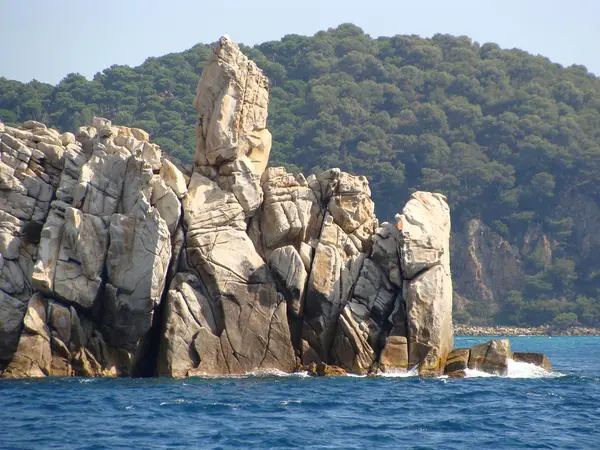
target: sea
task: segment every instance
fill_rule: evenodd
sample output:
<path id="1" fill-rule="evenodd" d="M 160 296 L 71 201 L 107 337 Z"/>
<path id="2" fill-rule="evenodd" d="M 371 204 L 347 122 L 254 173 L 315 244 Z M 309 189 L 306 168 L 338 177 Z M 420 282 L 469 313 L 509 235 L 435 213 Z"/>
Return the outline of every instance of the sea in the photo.
<path id="1" fill-rule="evenodd" d="M 542 352 L 550 358 L 554 369 L 551 373 L 524 363 L 511 364 L 506 377 L 490 376 L 474 371 L 464 379 L 424 379 L 412 374 L 372 378 L 358 377 L 312 378 L 305 374 L 261 373 L 229 378 L 149 379 L 112 379 L 50 378 L 35 380 L 0 380 L 0 449 L 233 449 L 247 448 L 270 449 L 304 448 L 321 449 L 379 449 L 600 449 L 600 337 L 510 337 L 512 350 Z M 487 341 L 493 337 L 456 337 L 455 347 L 466 347 Z"/>

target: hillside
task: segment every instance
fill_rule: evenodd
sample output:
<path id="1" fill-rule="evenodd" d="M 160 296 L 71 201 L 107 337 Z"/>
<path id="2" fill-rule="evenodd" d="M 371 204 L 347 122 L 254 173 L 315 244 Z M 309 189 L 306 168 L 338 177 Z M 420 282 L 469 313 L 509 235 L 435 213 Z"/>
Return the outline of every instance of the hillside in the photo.
<path id="1" fill-rule="evenodd" d="M 373 39 L 351 24 L 346 24 L 311 37 L 292 35 L 243 50 L 263 69 L 272 82 L 269 127 L 275 137 L 270 164 L 308 173 L 330 167 L 368 176 L 380 220 L 391 219 L 415 189 L 434 190 L 447 194 L 453 216 L 453 270 L 457 318 L 463 322 L 537 325 L 550 322 L 562 327 L 574 322 L 592 326 L 600 326 L 600 179 L 600 80 L 580 66 L 564 68 L 542 57 L 517 50 L 504 50 L 493 44 L 480 45 L 465 37 L 435 35 L 431 40 L 409 35 Z M 55 86 L 34 82 L 25 84 L 0 78 L 0 119 L 9 125 L 33 118 L 66 131 L 90 122 L 96 114 L 123 125 L 145 128 L 166 152 L 186 163 L 194 153 L 196 111 L 192 107 L 196 83 L 211 46 L 199 44 L 187 51 L 149 59 L 139 67 L 113 66 L 89 80 L 72 73 Z"/>

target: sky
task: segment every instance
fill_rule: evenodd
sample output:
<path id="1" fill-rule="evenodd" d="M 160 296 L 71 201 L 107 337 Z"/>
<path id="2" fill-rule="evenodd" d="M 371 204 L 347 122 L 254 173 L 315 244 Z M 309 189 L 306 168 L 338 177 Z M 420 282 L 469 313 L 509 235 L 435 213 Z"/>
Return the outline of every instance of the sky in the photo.
<path id="1" fill-rule="evenodd" d="M 299 1 L 269 0 L 240 1 L 236 0 L 213 1 L 191 0 L 105 0 L 98 2 L 79 0 L 0 0 L 2 43 L 0 57 L 0 77 L 27 82 L 33 79 L 54 84 L 70 73 L 79 73 L 91 79 L 94 74 L 114 64 L 140 65 L 147 57 L 182 51 L 198 43 L 211 43 L 227 32 L 235 42 L 252 45 L 271 40 L 277 40 L 288 34 L 312 35 L 318 31 L 335 27 L 342 23 L 354 23 L 373 37 L 413 33 L 427 38 L 437 33 L 468 36 L 479 43 L 494 42 L 505 48 L 519 48 L 534 54 L 540 54 L 565 66 L 577 64 L 586 66 L 590 72 L 600 75 L 600 53 L 597 48 L 600 38 L 600 0 L 594 0 L 353 0 L 303 0 Z"/>

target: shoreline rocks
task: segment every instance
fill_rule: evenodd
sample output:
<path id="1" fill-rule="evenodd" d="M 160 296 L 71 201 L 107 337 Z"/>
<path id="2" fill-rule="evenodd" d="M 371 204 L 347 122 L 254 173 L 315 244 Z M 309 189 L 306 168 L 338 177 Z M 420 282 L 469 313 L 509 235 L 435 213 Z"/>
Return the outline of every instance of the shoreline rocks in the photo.
<path id="1" fill-rule="evenodd" d="M 600 329 L 595 328 L 577 327 L 573 327 L 561 330 L 555 329 L 550 326 L 530 327 L 494 326 L 477 326 L 456 324 L 454 327 L 454 334 L 457 336 L 600 336 Z"/>
<path id="2" fill-rule="evenodd" d="M 290 373 L 301 365 L 320 376 L 417 371 L 419 375 L 435 377 L 457 364 L 456 356 L 447 360 L 453 348 L 452 295 L 449 246 L 450 212 L 443 194 L 415 191 L 394 222 L 378 224 L 367 179 L 335 168 L 307 177 L 268 165 L 272 137 L 266 126 L 269 98 L 267 77 L 226 35 L 219 40 L 199 82 L 194 103 L 198 113 L 196 154 L 191 172 L 183 170 L 166 159 L 144 130 L 113 125 L 110 120 L 96 116 L 90 126 L 65 134 L 29 120 L 20 129 L 3 126 L 0 139 L 0 377 L 73 376 L 221 376 L 276 370 Z M 482 358 L 482 370 L 502 371 L 502 358 L 510 354 L 510 348 L 492 342 Z M 545 359 L 529 355 L 520 357 L 545 364 Z M 467 364 L 479 364 L 474 348 Z"/>

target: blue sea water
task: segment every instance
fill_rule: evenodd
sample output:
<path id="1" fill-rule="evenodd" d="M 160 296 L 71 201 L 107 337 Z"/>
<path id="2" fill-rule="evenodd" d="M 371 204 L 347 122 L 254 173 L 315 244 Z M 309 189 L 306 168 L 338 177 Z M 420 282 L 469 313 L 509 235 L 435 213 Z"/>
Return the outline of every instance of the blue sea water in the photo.
<path id="1" fill-rule="evenodd" d="M 377 378 L 340 377 L 334 378 L 270 375 L 212 379 L 84 379 L 0 380 L 0 449 L 127 449 L 284 448 L 324 448 L 505 449 L 600 449 L 600 337 L 510 337 L 513 351 L 535 351 L 547 353 L 553 363 L 554 373 L 550 375 L 523 364 L 511 365 L 508 377 L 482 377 L 475 373 L 467 379 L 422 379 L 416 376 Z M 490 339 L 457 337 L 455 346 L 471 346 Z"/>

